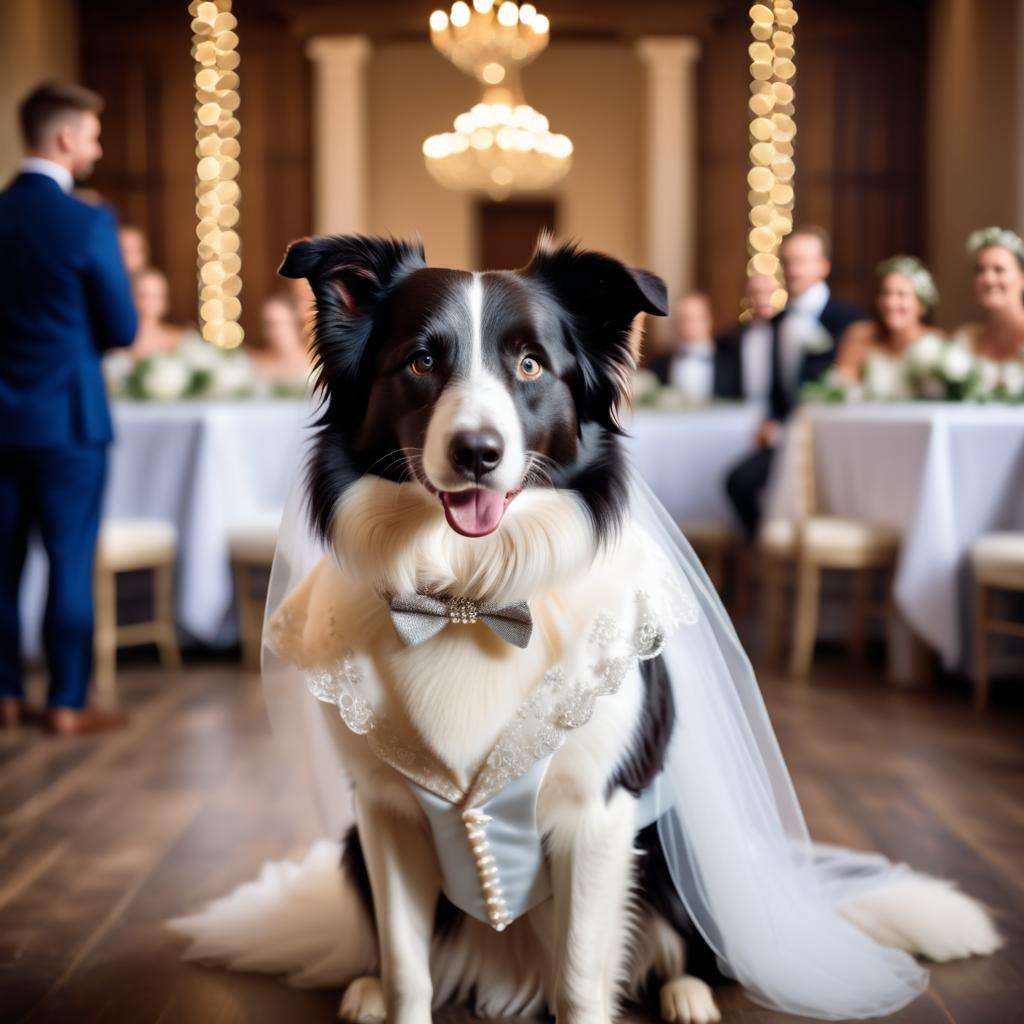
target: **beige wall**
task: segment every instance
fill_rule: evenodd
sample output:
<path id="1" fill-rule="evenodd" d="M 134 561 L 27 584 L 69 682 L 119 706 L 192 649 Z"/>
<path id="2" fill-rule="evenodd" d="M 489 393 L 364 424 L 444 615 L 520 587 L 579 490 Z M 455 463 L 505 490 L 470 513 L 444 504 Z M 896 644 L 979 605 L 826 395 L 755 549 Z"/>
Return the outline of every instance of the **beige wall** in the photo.
<path id="1" fill-rule="evenodd" d="M 526 100 L 548 116 L 553 130 L 570 135 L 575 146 L 573 170 L 552 193 L 559 200 L 560 234 L 634 264 L 642 260 L 642 172 L 641 163 L 643 91 L 642 69 L 630 46 L 607 43 L 555 44 L 522 74 Z M 367 74 L 369 116 L 368 231 L 406 236 L 422 235 L 431 264 L 470 268 L 475 267 L 474 197 L 442 189 L 426 172 L 420 147 L 426 135 L 451 129 L 452 118 L 478 101 L 479 91 L 473 80 L 456 70 L 425 42 L 375 45 Z"/>
<path id="2" fill-rule="evenodd" d="M 1020 0 L 935 0 L 928 85 L 927 184 L 928 253 L 942 297 L 938 319 L 949 328 L 976 317 L 965 240 L 972 230 L 995 223 L 1024 233 L 1024 149 L 1021 144 L 1024 133 L 1024 2 Z"/>
<path id="3" fill-rule="evenodd" d="M 36 84 L 48 78 L 74 79 L 78 72 L 78 34 L 74 0 L 1 0 L 0 5 L 0 186 L 7 181 L 16 168 L 21 157 L 21 141 L 17 123 L 17 106 L 25 94 Z"/>

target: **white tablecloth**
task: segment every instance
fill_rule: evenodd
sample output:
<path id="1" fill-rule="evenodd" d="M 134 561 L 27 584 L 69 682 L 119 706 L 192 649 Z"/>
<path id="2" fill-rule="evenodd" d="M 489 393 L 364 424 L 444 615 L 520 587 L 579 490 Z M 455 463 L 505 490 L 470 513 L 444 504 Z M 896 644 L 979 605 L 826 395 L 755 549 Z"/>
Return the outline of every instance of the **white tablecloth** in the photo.
<path id="1" fill-rule="evenodd" d="M 626 447 L 632 462 L 675 520 L 719 520 L 738 525 L 725 491 L 725 479 L 730 469 L 744 456 L 752 451 L 755 431 L 763 416 L 763 408 L 755 404 L 724 404 L 688 410 L 670 411 L 638 410 L 625 428 L 630 436 L 626 438 Z"/>
<path id="2" fill-rule="evenodd" d="M 232 525 L 282 508 L 300 457 L 303 440 L 312 410 L 307 402 L 292 400 L 247 400 L 231 402 L 197 401 L 168 404 L 119 402 L 112 407 L 116 440 L 110 451 L 104 515 L 116 517 L 155 517 L 173 522 L 178 532 L 179 552 L 176 580 L 176 613 L 178 624 L 194 639 L 207 644 L 230 644 L 236 634 L 232 610 L 233 591 L 228 556 L 228 531 Z M 23 643 L 28 651 L 37 652 L 45 593 L 45 557 L 37 547 L 32 551 L 22 590 Z"/>
<path id="3" fill-rule="evenodd" d="M 968 553 L 975 538 L 991 530 L 1024 529 L 1024 407 L 917 403 L 904 405 L 862 405 L 812 408 L 818 512 L 884 522 L 900 529 L 903 541 L 895 579 L 895 602 L 901 614 L 923 640 L 939 653 L 946 668 L 962 667 L 969 652 L 972 593 Z M 785 446 L 776 466 L 768 498 L 768 516 L 790 517 L 798 512 L 793 455 Z"/>
<path id="4" fill-rule="evenodd" d="M 301 456 L 312 409 L 305 401 L 245 401 L 230 402 L 198 401 L 169 404 L 119 402 L 114 405 L 116 440 L 111 449 L 104 515 L 116 517 L 153 517 L 172 521 L 178 530 L 179 548 L 176 583 L 176 619 L 188 637 L 207 645 L 224 646 L 234 642 L 233 590 L 228 557 L 228 532 L 232 524 L 282 508 Z M 636 466 L 676 519 L 730 519 L 722 484 L 727 471 L 749 448 L 758 417 L 756 408 L 737 405 L 686 411 L 639 411 L 628 425 L 627 448 Z M 31 551 L 22 593 L 23 642 L 28 653 L 38 652 L 45 591 L 45 557 L 38 547 Z"/>

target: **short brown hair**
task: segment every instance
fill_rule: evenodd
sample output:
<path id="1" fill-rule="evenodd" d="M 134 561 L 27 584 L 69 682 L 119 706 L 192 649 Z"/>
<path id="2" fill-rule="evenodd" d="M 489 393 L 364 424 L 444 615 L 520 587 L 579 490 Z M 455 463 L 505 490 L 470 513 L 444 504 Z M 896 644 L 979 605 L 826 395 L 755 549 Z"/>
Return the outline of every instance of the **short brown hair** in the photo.
<path id="1" fill-rule="evenodd" d="M 103 100 L 98 94 L 75 83 L 47 82 L 36 87 L 22 102 L 19 109 L 19 116 L 22 134 L 26 146 L 33 148 L 44 142 L 49 129 L 59 120 L 70 113 L 91 112 L 99 116 L 103 108 Z"/>
<path id="2" fill-rule="evenodd" d="M 796 226 L 783 240 L 783 244 L 789 239 L 799 236 L 808 236 L 816 238 L 821 244 L 824 256 L 827 260 L 831 260 L 832 254 L 832 243 L 830 234 L 825 228 L 812 224 L 802 224 Z"/>

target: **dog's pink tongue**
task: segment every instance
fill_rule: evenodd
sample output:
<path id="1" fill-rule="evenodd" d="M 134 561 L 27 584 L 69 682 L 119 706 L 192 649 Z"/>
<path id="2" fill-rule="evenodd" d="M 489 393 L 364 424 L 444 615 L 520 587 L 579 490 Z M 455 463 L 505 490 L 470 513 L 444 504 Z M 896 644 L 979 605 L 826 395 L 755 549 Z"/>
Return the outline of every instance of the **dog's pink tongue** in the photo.
<path id="1" fill-rule="evenodd" d="M 489 534 L 497 528 L 501 521 L 506 503 L 506 495 L 497 491 L 479 488 L 455 492 L 444 492 L 441 496 L 446 518 L 450 527 L 464 536 L 477 537 Z"/>

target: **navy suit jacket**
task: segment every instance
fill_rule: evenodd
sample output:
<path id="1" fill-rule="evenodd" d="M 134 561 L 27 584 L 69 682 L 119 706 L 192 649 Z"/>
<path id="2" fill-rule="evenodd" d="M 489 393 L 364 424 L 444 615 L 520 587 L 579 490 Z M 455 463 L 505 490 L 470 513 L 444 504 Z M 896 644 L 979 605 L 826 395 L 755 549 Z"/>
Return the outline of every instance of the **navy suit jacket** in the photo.
<path id="1" fill-rule="evenodd" d="M 112 439 L 112 429 L 99 355 L 109 347 L 131 345 L 138 324 L 130 287 L 119 249 L 116 220 L 109 208 L 92 206 L 64 193 L 54 180 L 43 174 L 21 173 L 0 196 L 0 446 L 25 447 L 105 443 Z"/>
<path id="2" fill-rule="evenodd" d="M 805 353 L 799 366 L 796 393 L 790 393 L 782 383 L 780 368 L 780 338 L 779 327 L 785 315 L 784 309 L 772 321 L 772 378 L 770 394 L 770 418 L 782 421 L 787 418 L 799 400 L 799 392 L 804 384 L 819 381 L 835 362 L 839 341 L 846 329 L 854 322 L 865 319 L 865 314 L 858 308 L 842 300 L 830 296 L 818 319 L 831 339 L 831 345 L 822 352 Z"/>

